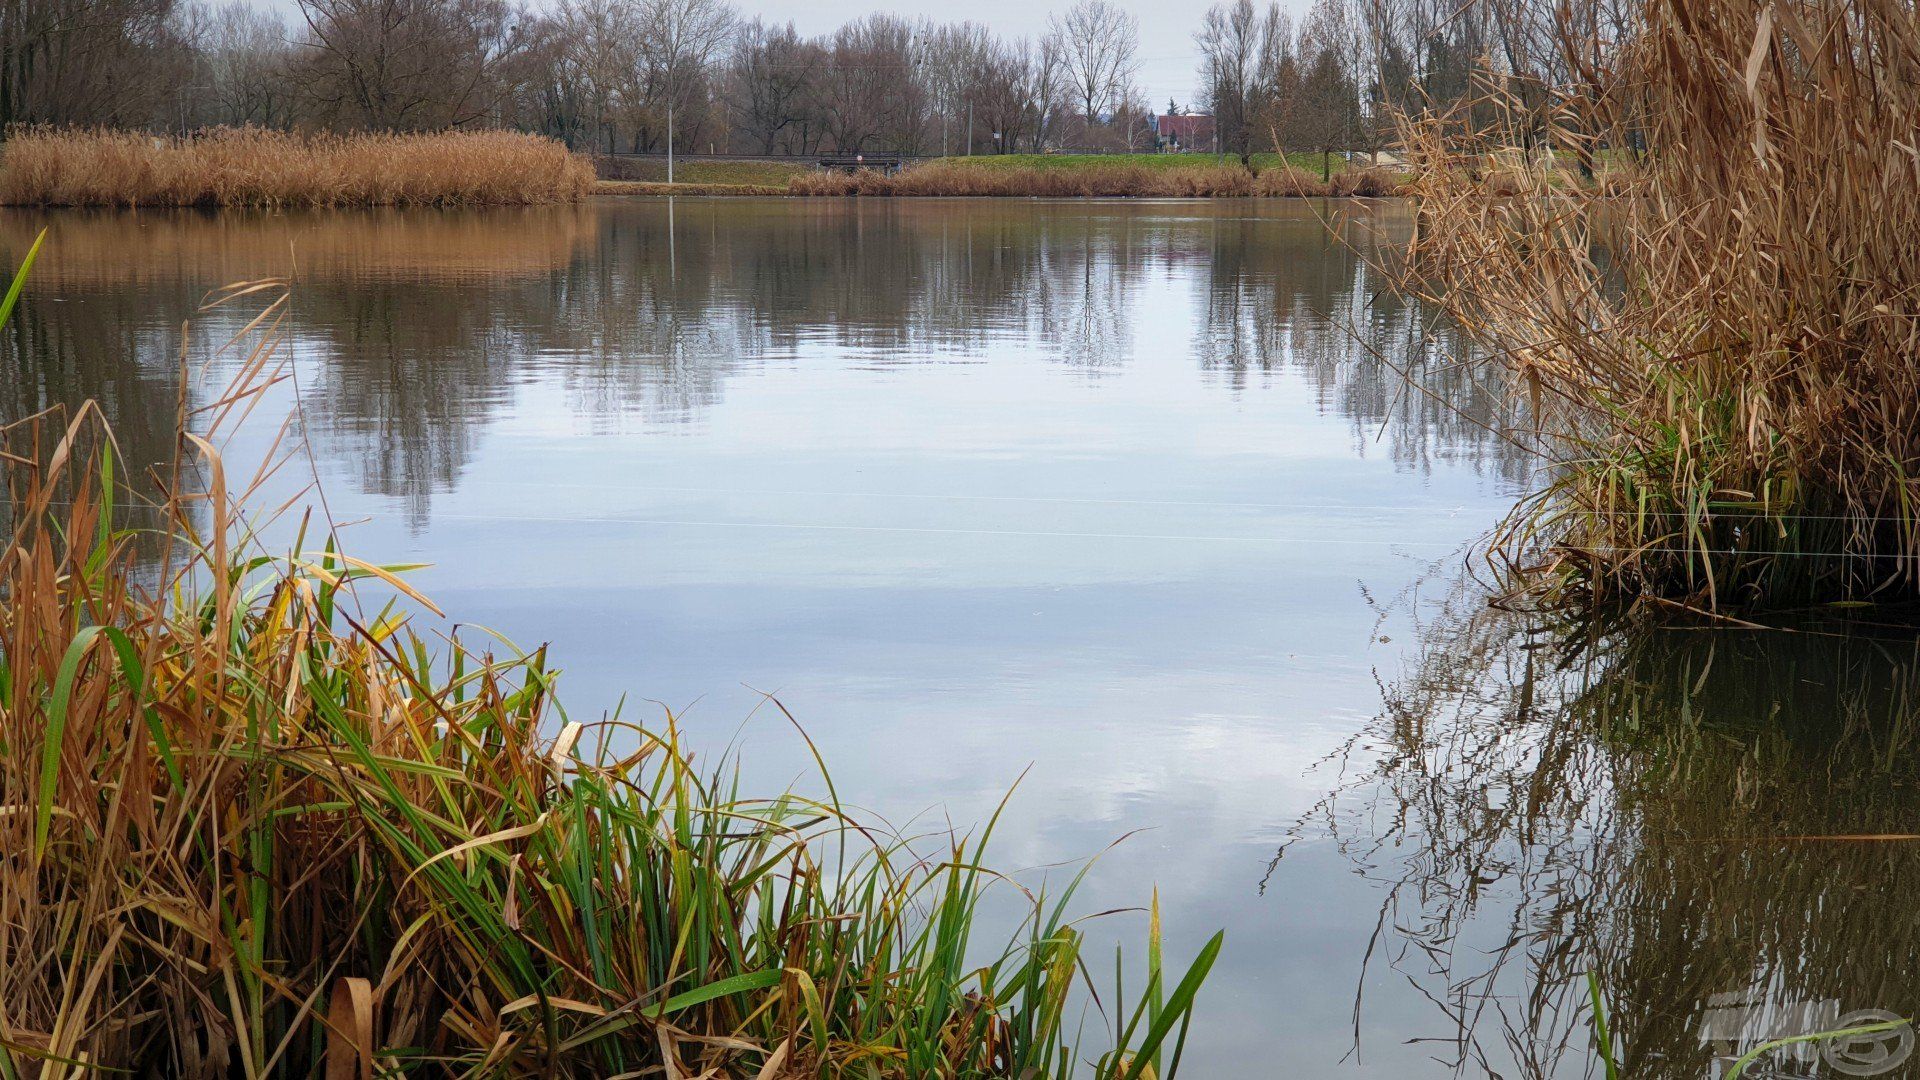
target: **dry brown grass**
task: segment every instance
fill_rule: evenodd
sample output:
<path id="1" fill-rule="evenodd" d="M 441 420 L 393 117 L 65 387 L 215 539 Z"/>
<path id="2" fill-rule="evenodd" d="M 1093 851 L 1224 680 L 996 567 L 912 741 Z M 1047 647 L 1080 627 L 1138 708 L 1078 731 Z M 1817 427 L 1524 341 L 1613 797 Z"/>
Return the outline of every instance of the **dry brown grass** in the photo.
<path id="1" fill-rule="evenodd" d="M 1007 167 L 995 169 L 941 160 L 890 174 L 875 171 L 811 173 L 791 179 L 788 191 L 795 195 L 935 197 L 1277 197 L 1342 195 L 1365 196 L 1396 194 L 1399 183 L 1386 173 L 1357 170 L 1336 175 L 1332 183 L 1323 182 L 1299 169 L 1284 167 L 1253 173 L 1237 165 L 1161 167 L 1130 165 L 1094 165 L 1071 168 Z"/>
<path id="2" fill-rule="evenodd" d="M 420 134 L 300 134 L 250 128 L 210 130 L 185 139 L 122 131 L 29 129 L 12 132 L 0 161 L 0 204 L 55 206 L 299 207 L 418 205 L 516 205 L 575 200 L 589 193 L 595 178 L 591 164 L 551 139 L 511 132 L 487 131 Z"/>
<path id="3" fill-rule="evenodd" d="M 1902 0 L 1645 0 L 1637 35 L 1592 82 L 1598 93 L 1572 95 L 1545 121 L 1510 94 L 1492 95 L 1499 122 L 1477 131 L 1435 120 L 1408 131 L 1421 211 L 1409 285 L 1446 309 L 1501 361 L 1530 401 L 1551 484 L 1521 509 L 1499 547 L 1527 584 L 1557 596 L 1643 598 L 1714 609 L 1811 599 L 1855 599 L 1920 591 L 1920 216 L 1920 166 L 1910 142 L 1920 123 L 1920 12 Z M 1510 149 L 1545 139 L 1564 151 L 1603 150 L 1609 163 L 1601 184 L 1579 184 L 1547 155 Z"/>

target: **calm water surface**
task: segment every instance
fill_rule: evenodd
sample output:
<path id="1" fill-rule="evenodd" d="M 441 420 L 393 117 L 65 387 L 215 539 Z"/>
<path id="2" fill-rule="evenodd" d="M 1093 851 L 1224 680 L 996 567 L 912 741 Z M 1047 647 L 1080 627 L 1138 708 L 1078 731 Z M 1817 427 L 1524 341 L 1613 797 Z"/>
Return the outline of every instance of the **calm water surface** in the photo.
<path id="1" fill-rule="evenodd" d="M 11 261 L 44 223 L 54 234 L 0 359 L 0 419 L 91 397 L 103 401 L 130 457 L 167 456 L 181 324 L 211 285 L 291 273 L 298 404 L 330 510 L 362 557 L 433 563 L 416 581 L 448 610 L 526 644 L 552 642 L 572 713 L 678 714 L 698 745 L 741 745 L 754 783 L 813 785 L 797 735 L 758 703 L 774 692 L 822 746 L 842 792 L 906 830 L 979 823 L 1029 766 L 1000 833 L 999 862 L 1034 870 L 1108 851 L 1086 887 L 1089 911 L 1162 894 L 1173 952 L 1187 955 L 1218 926 L 1230 936 L 1187 1056 L 1195 1077 L 1576 1076 L 1590 1068 L 1583 972 L 1600 971 L 1642 1076 L 1706 1076 L 1702 1010 L 1751 1005 L 1764 1025 L 1801 1007 L 1915 1011 L 1920 934 L 1911 843 L 1798 838 L 1916 831 L 1911 740 L 1920 678 L 1912 636 L 1861 623 L 1793 635 L 1678 634 L 1585 640 L 1488 613 L 1465 551 L 1533 481 L 1532 464 L 1498 437 L 1502 397 L 1447 360 L 1423 313 L 1394 299 L 1363 261 L 1406 233 L 1399 207 L 1261 203 L 676 200 L 483 213 L 7 215 L 0 244 Z M 290 383 L 231 449 L 256 458 L 296 403 Z M 187 352 L 205 366 L 245 313 L 198 318 Z M 1098 932 L 1136 940 L 1144 920 L 1122 914 Z M 1784 1075 L 1839 1075 L 1815 1056 Z"/>

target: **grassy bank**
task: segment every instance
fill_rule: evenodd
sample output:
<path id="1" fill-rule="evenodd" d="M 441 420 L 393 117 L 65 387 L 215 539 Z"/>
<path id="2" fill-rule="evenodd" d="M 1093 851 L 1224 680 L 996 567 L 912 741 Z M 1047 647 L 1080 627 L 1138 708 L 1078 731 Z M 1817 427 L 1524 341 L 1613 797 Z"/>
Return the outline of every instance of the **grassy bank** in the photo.
<path id="1" fill-rule="evenodd" d="M 1147 919 L 1146 952 L 1124 988 L 1105 984 L 1082 1026 L 1092 961 L 1069 907 L 1078 876 L 1029 894 L 983 863 L 991 822 L 974 836 L 904 840 L 854 818 L 824 775 L 820 794 L 743 791 L 731 761 L 695 757 L 671 718 L 574 720 L 556 703 L 549 657 L 423 629 L 381 597 L 415 596 L 398 574 L 339 552 L 316 524 L 280 551 L 259 543 L 253 480 L 228 471 L 215 449 L 281 370 L 273 345 L 287 300 L 268 283 L 235 288 L 217 302 L 263 305 L 252 339 L 238 344 L 236 381 L 181 418 L 182 462 L 160 479 L 159 536 L 120 528 L 130 498 L 96 413 L 29 418 L 3 430 L 9 535 L 0 568 L 0 1075 L 56 1077 L 108 1070 L 144 1075 L 859 1077 L 1168 1077 L 1176 1070 L 1194 995 L 1220 945 L 1216 936 L 1189 969 L 1162 974 L 1158 910 Z M 984 913 L 1009 906 L 1024 915 L 1009 940 L 983 941 Z"/>
<path id="2" fill-rule="evenodd" d="M 301 134 L 255 129 L 215 129 L 187 138 L 157 137 L 138 132 L 25 130 L 11 133 L 0 156 L 0 204 L 22 206 L 309 207 L 413 205 L 521 205 L 578 199 L 590 191 L 595 177 L 590 164 L 553 140 L 518 133 L 490 131 L 419 134 Z"/>
<path id="3" fill-rule="evenodd" d="M 1038 169 L 1071 170 L 1123 167 L 1163 170 L 1193 169 L 1238 163 L 1237 155 L 1169 153 L 1093 154 L 1020 154 L 953 156 L 936 159 L 932 163 L 947 164 L 989 169 Z M 1253 170 L 1263 171 L 1288 167 L 1319 177 L 1365 167 L 1360 164 L 1350 164 L 1341 156 L 1297 151 L 1284 153 L 1264 152 L 1250 155 Z"/>
<path id="4" fill-rule="evenodd" d="M 786 181 L 778 185 L 758 184 L 742 184 L 676 181 L 672 184 L 662 181 L 604 180 L 595 181 L 593 194 L 611 196 L 633 195 L 738 196 L 780 196 L 792 193 Z"/>
<path id="5" fill-rule="evenodd" d="M 783 188 L 796 176 L 817 170 L 816 158 L 802 158 L 789 160 L 682 160 L 675 163 L 674 175 L 676 184 L 728 187 Z M 661 157 L 605 157 L 595 160 L 602 180 L 609 181 L 665 184 L 666 180 L 666 163 Z"/>
<path id="6" fill-rule="evenodd" d="M 1500 548 L 1520 587 L 1547 600 L 1636 600 L 1718 610 L 1810 601 L 1863 600 L 1920 592 L 1920 249 L 1920 173 L 1902 147 L 1920 121 L 1920 12 L 1894 0 L 1645 0 L 1637 33 L 1602 77 L 1606 94 L 1571 97 L 1544 139 L 1577 150 L 1645 145 L 1644 156 L 1613 155 L 1599 185 L 1559 183 L 1535 156 L 1507 150 L 1542 135 L 1524 101 L 1498 97 L 1482 105 L 1500 124 L 1426 122 L 1409 131 L 1421 220 L 1408 283 L 1470 330 L 1530 399 L 1549 485 L 1514 518 Z M 1522 198 L 1488 199 L 1485 178 L 1502 176 Z"/>
<path id="7" fill-rule="evenodd" d="M 1381 170 L 1350 170 L 1334 174 L 1330 182 L 1322 182 L 1317 174 L 1289 167 L 1252 171 L 1235 164 L 1141 165 L 1094 158 L 1083 164 L 1070 166 L 1001 164 L 981 165 L 949 159 L 917 165 L 892 174 L 870 171 L 852 173 L 820 171 L 796 177 L 788 185 L 791 194 L 834 196 L 1139 197 L 1243 197 L 1382 196 L 1398 193 L 1399 180 Z"/>
<path id="8" fill-rule="evenodd" d="M 665 184 L 665 163 L 655 159 L 604 159 L 596 194 L 632 194 L 845 196 L 850 195 L 1023 197 L 1125 197 L 1378 196 L 1398 193 L 1403 178 L 1387 168 L 1364 168 L 1335 157 L 1324 163 L 1317 154 L 1255 154 L 1251 171 L 1229 156 L 1162 154 L 1071 155 L 1017 154 L 938 158 L 920 162 L 896 174 L 827 172 L 811 161 L 689 161 L 676 166 L 674 185 Z"/>

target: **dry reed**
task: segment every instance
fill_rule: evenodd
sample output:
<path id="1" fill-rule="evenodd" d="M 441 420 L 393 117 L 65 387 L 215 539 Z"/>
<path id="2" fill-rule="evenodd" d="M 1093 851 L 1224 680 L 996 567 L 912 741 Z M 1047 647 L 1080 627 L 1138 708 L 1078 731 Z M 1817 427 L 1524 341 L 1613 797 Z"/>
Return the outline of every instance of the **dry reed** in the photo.
<path id="1" fill-rule="evenodd" d="M 1354 170 L 1336 175 L 1330 184 L 1290 166 L 1254 173 L 1237 165 L 1150 168 L 1136 165 L 1093 165 L 1070 168 L 1009 167 L 991 168 L 941 160 L 889 174 L 869 169 L 855 172 L 816 172 L 792 178 L 788 190 L 794 195 L 930 197 L 1245 197 L 1378 196 L 1398 193 L 1397 179 L 1376 170 Z"/>
<path id="2" fill-rule="evenodd" d="M 0 163 L 0 204 L 54 206 L 298 207 L 420 205 L 516 205 L 575 200 L 588 194 L 595 180 L 591 163 L 549 138 L 503 131 L 445 132 L 421 134 L 304 134 L 248 128 L 208 130 L 189 137 L 165 137 L 127 131 L 24 129 L 9 134 Z"/>
<path id="3" fill-rule="evenodd" d="M 1406 284 L 1452 315 L 1502 364 L 1529 401 L 1551 482 L 1520 509 L 1496 547 L 1540 600 L 1648 599 L 1702 610 L 1915 593 L 1920 584 L 1920 165 L 1908 142 L 1920 123 L 1920 12 L 1901 0 L 1644 0 L 1633 38 L 1544 115 L 1506 80 L 1490 96 L 1491 124 L 1427 120 L 1407 130 L 1420 216 Z M 1600 183 L 1575 182 L 1568 162 L 1598 162 Z"/>

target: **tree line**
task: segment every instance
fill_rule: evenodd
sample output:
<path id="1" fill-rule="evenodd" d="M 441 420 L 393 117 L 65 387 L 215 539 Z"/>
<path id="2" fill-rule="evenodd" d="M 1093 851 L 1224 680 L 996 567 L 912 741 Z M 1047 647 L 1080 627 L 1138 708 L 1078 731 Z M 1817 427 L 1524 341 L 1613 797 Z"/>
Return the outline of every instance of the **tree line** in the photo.
<path id="1" fill-rule="evenodd" d="M 538 8 L 519 0 L 298 0 L 293 18 L 248 0 L 0 0 L 0 124 L 100 125 L 187 131 L 212 124 L 400 131 L 500 125 L 552 135 L 578 148 L 618 153 L 659 151 L 671 135 L 682 151 L 775 154 L 887 152 L 934 154 L 1153 148 L 1155 107 L 1140 90 L 1138 21 L 1115 0 L 1077 0 L 1033 38 L 1003 36 L 982 25 L 871 14 L 816 36 L 745 14 L 724 0 L 565 0 Z M 1577 83 L 1580 48 L 1600 50 L 1626 32 L 1628 0 L 1319 0 L 1297 22 L 1275 1 L 1223 0 L 1200 16 L 1194 36 L 1200 59 L 1191 101 L 1165 108 L 1213 114 L 1207 149 L 1245 156 L 1274 149 L 1377 150 L 1394 109 L 1442 107 L 1469 94 L 1476 69 L 1521 73 L 1543 86 Z"/>

